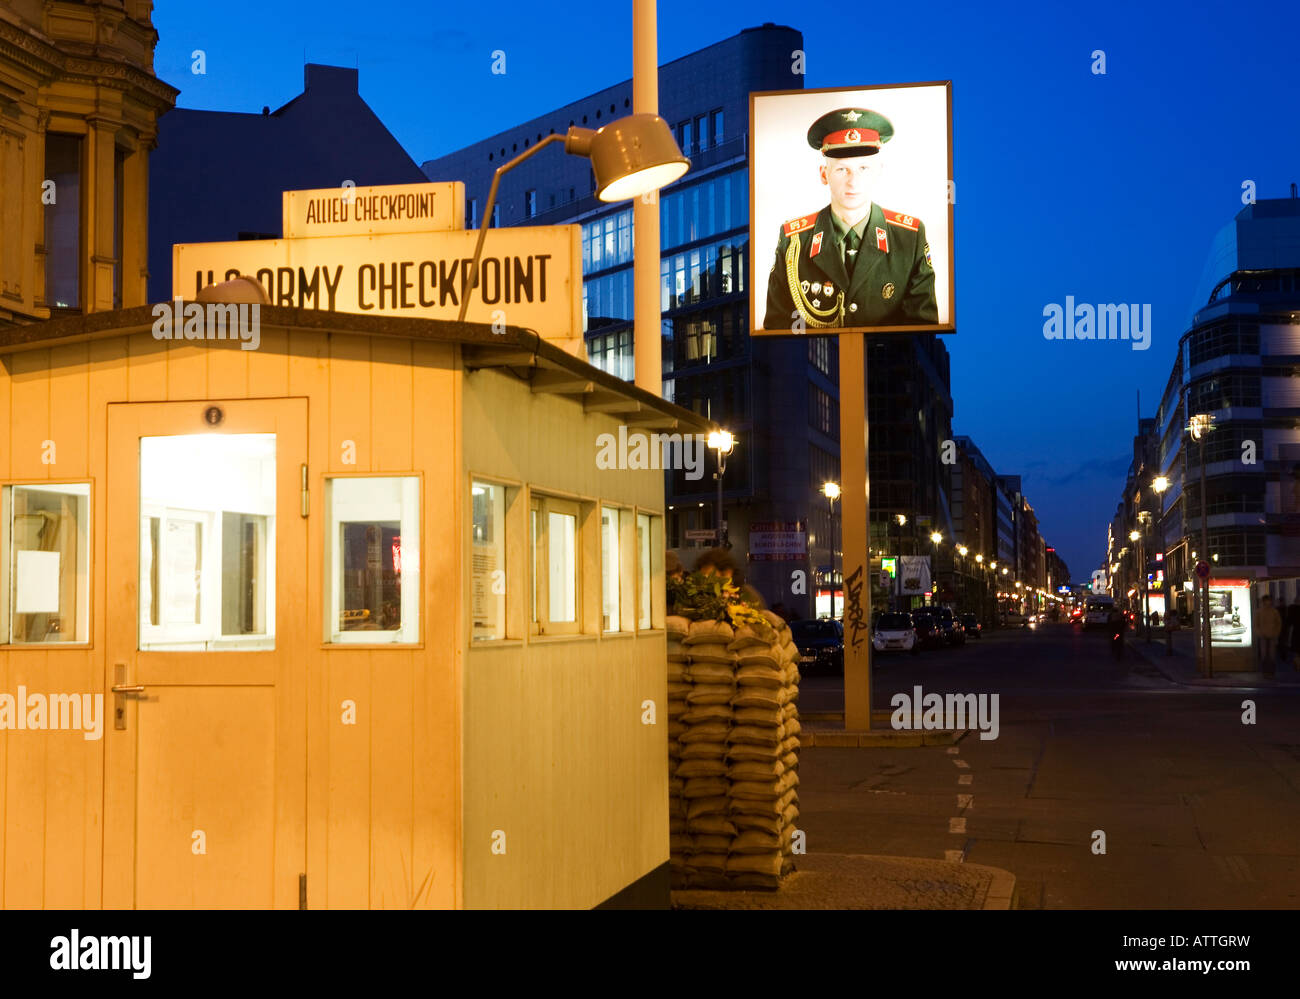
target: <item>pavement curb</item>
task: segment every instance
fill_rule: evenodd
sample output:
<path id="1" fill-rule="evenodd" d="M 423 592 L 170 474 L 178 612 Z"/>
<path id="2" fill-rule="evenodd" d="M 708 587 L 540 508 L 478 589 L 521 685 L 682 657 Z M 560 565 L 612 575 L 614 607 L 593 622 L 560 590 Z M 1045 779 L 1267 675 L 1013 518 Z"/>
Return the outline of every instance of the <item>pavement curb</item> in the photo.
<path id="1" fill-rule="evenodd" d="M 1154 643 L 1148 651 L 1144 643 L 1133 643 L 1131 647 L 1136 655 L 1156 670 L 1169 681 L 1183 687 L 1191 687 L 1209 690 L 1258 689 L 1286 688 L 1295 684 L 1280 683 L 1274 677 L 1267 677 L 1257 672 L 1230 672 L 1211 678 L 1198 675 L 1190 676 L 1173 672 L 1163 660 L 1175 657 L 1165 656 L 1163 643 Z"/>
<path id="2" fill-rule="evenodd" d="M 983 865 L 968 865 L 990 872 L 992 880 L 985 898 L 984 911 L 1012 910 L 1017 880 L 1014 874 L 1003 869 L 990 867 Z"/>
<path id="3" fill-rule="evenodd" d="M 846 748 L 862 748 L 885 747 L 902 748 L 926 746 L 953 745 L 965 737 L 971 730 L 900 730 L 886 729 L 855 732 L 828 730 L 804 729 L 799 736 L 801 747 Z"/>

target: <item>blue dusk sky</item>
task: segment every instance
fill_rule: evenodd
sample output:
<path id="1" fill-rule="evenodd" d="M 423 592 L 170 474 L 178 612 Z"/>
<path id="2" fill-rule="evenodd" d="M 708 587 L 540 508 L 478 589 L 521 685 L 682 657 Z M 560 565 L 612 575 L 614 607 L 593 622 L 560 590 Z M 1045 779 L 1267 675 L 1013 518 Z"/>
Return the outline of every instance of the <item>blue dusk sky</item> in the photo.
<path id="1" fill-rule="evenodd" d="M 1242 208 L 1242 184 L 1253 180 L 1260 198 L 1285 197 L 1300 174 L 1296 40 L 1300 35 L 1300 6 L 1291 3 L 1147 5 L 1104 1 L 1086 5 L 932 3 L 873 8 L 882 16 L 851 16 L 847 6 L 768 2 L 722 5 L 660 0 L 659 58 L 664 63 L 769 20 L 804 32 L 809 88 L 953 80 L 957 333 L 945 339 L 952 358 L 953 432 L 972 436 L 999 473 L 1020 474 L 1044 536 L 1082 581 L 1102 561 L 1106 531 L 1130 460 L 1140 390 L 1143 415 L 1152 416 L 1170 372 L 1179 336 L 1187 329 L 1211 237 Z M 492 4 L 229 1 L 219 5 L 157 0 L 156 73 L 181 90 L 178 107 L 251 112 L 278 107 L 301 92 L 303 62 L 359 67 L 362 96 L 412 156 L 420 163 L 631 76 L 631 0 L 605 6 L 496 0 Z M 1135 352 L 1129 342 L 1047 341 L 1043 308 L 1070 296 L 1078 303 L 1150 304 L 1154 326 L 1149 349 Z M 192 50 L 206 52 L 206 76 L 190 73 Z M 506 51 L 507 73 L 491 74 L 491 52 Z M 1106 75 L 1093 74 L 1093 51 L 1104 50 Z"/>

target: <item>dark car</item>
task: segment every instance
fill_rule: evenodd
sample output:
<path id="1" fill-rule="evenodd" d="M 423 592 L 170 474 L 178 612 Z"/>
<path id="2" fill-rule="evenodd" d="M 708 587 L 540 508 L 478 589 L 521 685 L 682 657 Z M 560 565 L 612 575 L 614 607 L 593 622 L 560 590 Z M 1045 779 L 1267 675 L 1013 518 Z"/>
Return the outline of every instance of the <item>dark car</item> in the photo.
<path id="1" fill-rule="evenodd" d="M 827 673 L 843 672 L 844 634 L 840 622 L 828 619 L 790 621 L 790 626 L 794 643 L 801 653 L 800 672 L 810 674 L 819 672 Z"/>
<path id="2" fill-rule="evenodd" d="M 947 642 L 946 635 L 942 624 L 929 608 L 910 612 L 921 648 L 943 647 Z"/>
<path id="3" fill-rule="evenodd" d="M 968 613 L 960 616 L 960 622 L 964 628 L 968 638 L 982 638 L 982 627 L 975 614 Z"/>
<path id="4" fill-rule="evenodd" d="M 934 608 L 934 615 L 942 628 L 945 642 L 950 645 L 964 645 L 966 640 L 965 630 L 950 609 L 945 607 Z"/>

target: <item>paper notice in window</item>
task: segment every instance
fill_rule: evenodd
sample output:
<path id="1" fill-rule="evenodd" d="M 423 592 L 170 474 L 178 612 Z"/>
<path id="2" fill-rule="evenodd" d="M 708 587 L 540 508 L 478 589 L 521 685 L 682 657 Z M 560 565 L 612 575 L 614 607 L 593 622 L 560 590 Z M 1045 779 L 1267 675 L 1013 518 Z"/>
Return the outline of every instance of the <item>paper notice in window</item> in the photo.
<path id="1" fill-rule="evenodd" d="M 16 586 L 15 613 L 59 613 L 59 601 L 60 552 L 18 551 L 16 562 Z"/>
<path id="2" fill-rule="evenodd" d="M 499 561 L 496 546 L 473 545 L 472 575 L 472 615 L 474 636 L 480 638 L 499 638 L 501 598 L 493 592 L 494 575 Z"/>

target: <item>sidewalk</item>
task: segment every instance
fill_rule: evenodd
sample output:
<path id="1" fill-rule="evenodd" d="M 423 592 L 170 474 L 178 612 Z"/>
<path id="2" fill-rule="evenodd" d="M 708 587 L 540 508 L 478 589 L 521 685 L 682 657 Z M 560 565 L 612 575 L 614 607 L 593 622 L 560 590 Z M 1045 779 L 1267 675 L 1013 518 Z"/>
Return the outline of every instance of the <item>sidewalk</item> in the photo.
<path id="1" fill-rule="evenodd" d="M 794 858 L 796 870 L 786 877 L 778 891 L 673 890 L 671 897 L 674 909 L 819 910 L 915 909 L 940 910 L 1010 910 L 1017 880 L 1011 872 L 995 867 L 921 857 L 811 852 Z M 882 726 L 869 733 L 845 733 L 842 723 L 825 716 L 805 723 L 800 736 L 802 754 L 831 752 L 847 747 L 869 752 L 871 747 L 912 748 L 921 753 L 934 746 L 958 744 L 968 731 L 896 732 L 888 728 L 890 712 L 873 712 L 873 725 Z M 799 827 L 815 812 L 801 799 Z"/>
<path id="2" fill-rule="evenodd" d="M 1180 685 L 1211 688 L 1300 688 L 1300 674 L 1293 665 L 1277 665 L 1275 674 L 1270 676 L 1260 672 L 1229 672 L 1209 677 L 1198 674 L 1195 650 L 1195 635 L 1188 629 L 1180 629 L 1173 635 L 1173 655 L 1166 655 L 1166 636 L 1163 630 L 1153 629 L 1150 645 L 1138 634 L 1130 633 L 1125 642 L 1136 655 L 1169 680 Z"/>
<path id="3" fill-rule="evenodd" d="M 986 866 L 923 858 L 817 853 L 796 857 L 796 871 L 787 876 L 779 890 L 730 892 L 694 890 L 672 891 L 672 906 L 677 909 L 733 909 L 756 910 L 847 909 L 1010 910 L 1015 886 L 1015 876 L 1004 870 Z"/>

